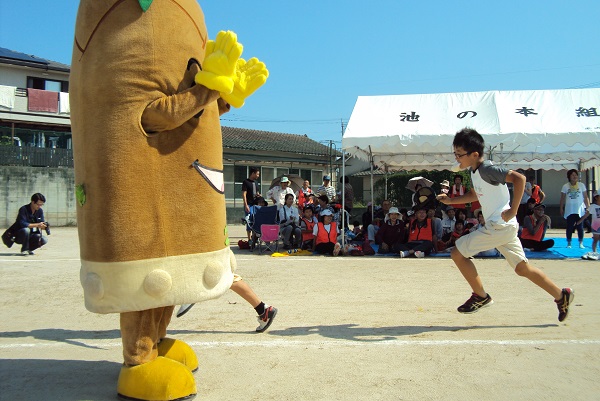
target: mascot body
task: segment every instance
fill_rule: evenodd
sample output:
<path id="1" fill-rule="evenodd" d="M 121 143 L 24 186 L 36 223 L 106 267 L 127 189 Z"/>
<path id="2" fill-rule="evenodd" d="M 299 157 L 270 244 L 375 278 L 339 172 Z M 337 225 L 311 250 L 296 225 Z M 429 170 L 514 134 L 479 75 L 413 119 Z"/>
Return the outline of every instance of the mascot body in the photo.
<path id="1" fill-rule="evenodd" d="M 232 284 L 235 261 L 228 245 L 222 166 L 222 137 L 218 116 L 230 106 L 222 100 L 233 94 L 249 95 L 242 78 L 234 86 L 236 67 L 246 62 L 239 58 L 242 49 L 233 33 L 220 43 L 209 41 L 202 11 L 195 0 L 81 0 L 78 11 L 70 79 L 70 96 L 78 208 L 77 212 L 82 267 L 80 275 L 87 310 L 98 313 L 119 313 L 124 357 L 124 365 L 119 376 L 118 393 L 126 399 L 167 400 L 192 397 L 196 391 L 192 370 L 198 368 L 194 352 L 184 342 L 164 338 L 175 305 L 203 301 L 222 295 Z M 220 68 L 204 66 L 207 49 L 221 55 Z M 229 61 L 219 50 L 232 50 Z M 268 74 L 263 67 L 262 85 Z"/>

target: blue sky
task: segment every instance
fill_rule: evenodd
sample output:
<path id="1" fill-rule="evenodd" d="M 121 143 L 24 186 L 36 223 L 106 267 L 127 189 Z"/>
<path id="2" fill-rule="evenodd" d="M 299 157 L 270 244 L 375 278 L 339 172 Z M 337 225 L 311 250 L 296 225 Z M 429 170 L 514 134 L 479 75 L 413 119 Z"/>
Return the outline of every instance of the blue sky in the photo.
<path id="1" fill-rule="evenodd" d="M 245 106 L 223 116 L 221 125 L 306 135 L 317 141 L 341 141 L 341 125 L 349 120 L 357 96 L 497 90 L 543 89 L 600 87 L 600 60 L 598 22 L 600 15 L 600 1 L 592 0 L 502 1 L 372 1 L 261 1 L 233 0 L 225 1 L 201 1 L 210 37 L 214 38 L 219 30 L 233 30 L 244 47 L 243 58 L 257 57 L 266 63 L 271 75 L 267 83 L 247 101 Z M 0 46 L 60 62 L 70 64 L 77 4 L 74 0 L 45 1 L 39 0 L 0 0 Z"/>

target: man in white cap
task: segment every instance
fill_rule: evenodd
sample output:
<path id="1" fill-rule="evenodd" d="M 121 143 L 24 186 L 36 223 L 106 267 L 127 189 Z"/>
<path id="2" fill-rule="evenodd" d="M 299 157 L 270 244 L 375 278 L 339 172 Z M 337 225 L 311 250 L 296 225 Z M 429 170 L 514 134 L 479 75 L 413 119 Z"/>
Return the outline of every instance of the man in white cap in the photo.
<path id="1" fill-rule="evenodd" d="M 285 176 L 281 178 L 279 186 L 275 186 L 270 189 L 267 193 L 267 198 L 271 199 L 276 206 L 280 209 L 285 203 L 285 196 L 288 194 L 292 194 L 294 197 L 294 204 L 295 202 L 295 195 L 293 190 L 289 186 L 289 178 Z"/>

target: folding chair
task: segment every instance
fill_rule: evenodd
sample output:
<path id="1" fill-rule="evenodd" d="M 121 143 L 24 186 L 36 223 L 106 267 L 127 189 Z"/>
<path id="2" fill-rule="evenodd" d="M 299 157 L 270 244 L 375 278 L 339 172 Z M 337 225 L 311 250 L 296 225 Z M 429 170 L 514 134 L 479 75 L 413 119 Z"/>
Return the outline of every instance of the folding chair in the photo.
<path id="1" fill-rule="evenodd" d="M 262 253 L 262 247 L 263 243 L 268 242 L 266 249 L 273 251 L 273 246 L 278 250 L 279 229 L 279 225 L 277 222 L 277 206 L 273 205 L 274 206 L 264 206 L 257 209 L 255 213 L 251 216 L 249 225 L 251 229 L 253 238 L 254 245 L 255 249 L 258 243 L 259 253 Z M 263 230 L 262 226 L 276 226 L 277 237 L 273 240 L 273 228 Z M 269 239 L 270 240 L 266 241 L 263 237 L 265 233 Z"/>
<path id="2" fill-rule="evenodd" d="M 262 224 L 261 227 L 261 235 L 258 242 L 259 248 L 259 254 L 262 254 L 263 250 L 262 247 L 264 244 L 264 250 L 272 253 L 278 251 L 278 245 L 280 236 L 279 234 L 280 230 L 280 226 L 277 224 Z"/>

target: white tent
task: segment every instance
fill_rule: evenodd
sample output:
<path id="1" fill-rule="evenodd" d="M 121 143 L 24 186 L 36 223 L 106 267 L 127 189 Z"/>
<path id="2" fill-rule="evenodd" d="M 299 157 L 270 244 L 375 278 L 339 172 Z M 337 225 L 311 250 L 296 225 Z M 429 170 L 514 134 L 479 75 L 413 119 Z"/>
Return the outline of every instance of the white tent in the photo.
<path id="1" fill-rule="evenodd" d="M 475 128 L 485 139 L 487 157 L 510 168 L 561 169 L 587 169 L 600 164 L 600 87 L 587 89 L 473 92 L 455 93 L 377 96 L 362 96 L 358 98 L 342 140 L 342 149 L 352 155 L 391 170 L 438 170 L 447 169 L 455 163 L 452 151 L 452 141 L 455 133 L 465 127 Z"/>

